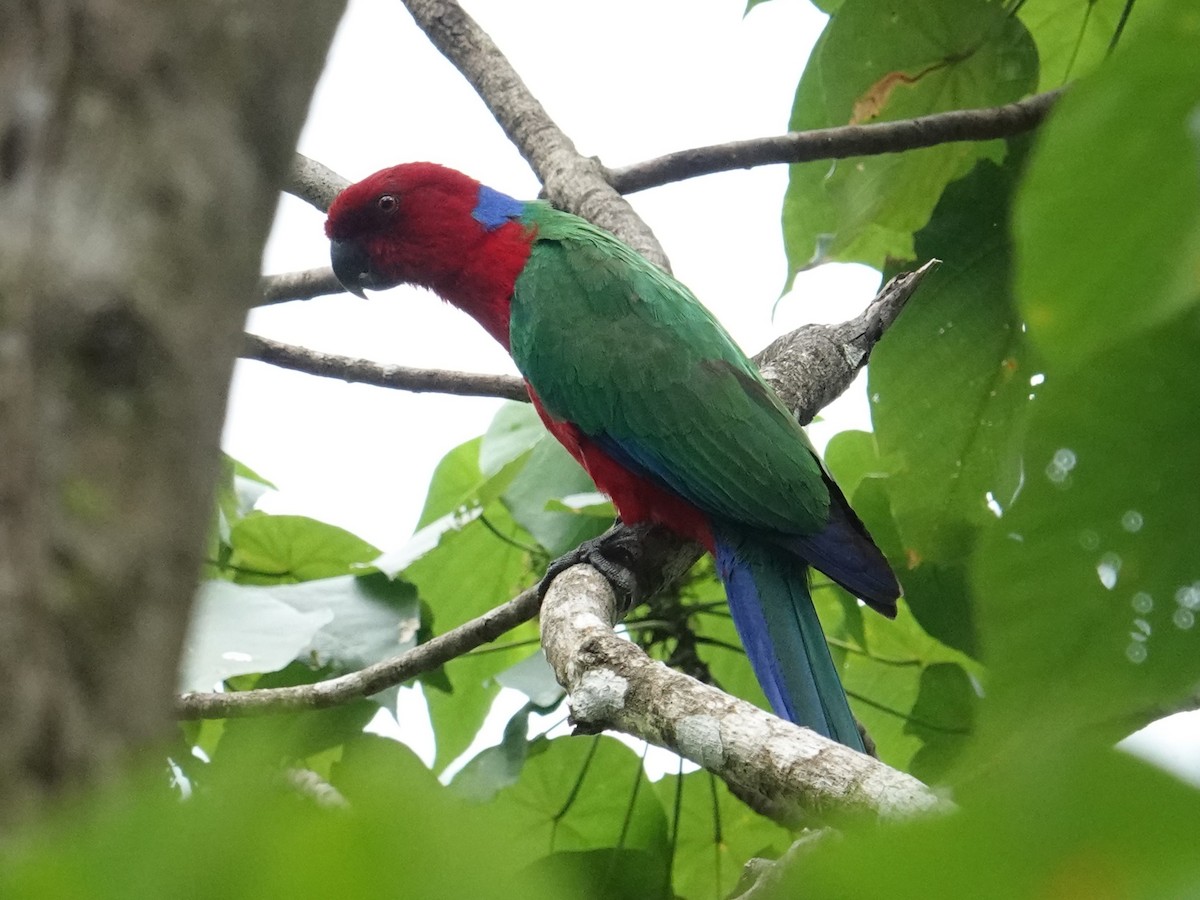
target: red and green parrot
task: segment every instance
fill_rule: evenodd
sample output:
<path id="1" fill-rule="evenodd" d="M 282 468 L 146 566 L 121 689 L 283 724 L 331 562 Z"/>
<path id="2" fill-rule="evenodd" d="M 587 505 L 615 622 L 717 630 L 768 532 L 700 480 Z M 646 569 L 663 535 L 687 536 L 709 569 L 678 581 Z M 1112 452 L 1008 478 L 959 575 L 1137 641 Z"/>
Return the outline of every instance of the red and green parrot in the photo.
<path id="1" fill-rule="evenodd" d="M 430 163 L 408 163 L 385 169 L 345 189 L 332 203 L 326 225 L 334 271 L 345 289 L 356 295 L 405 283 L 426 287 L 473 317 L 510 352 L 542 421 L 611 498 L 625 524 L 653 521 L 705 546 L 714 556 L 736 627 L 764 693 L 778 715 L 861 751 L 864 747 L 809 595 L 808 565 L 816 568 L 887 617 L 895 616 L 899 586 L 885 559 L 820 462 L 802 429 L 718 322 L 686 287 L 603 230 L 543 202 L 520 202 L 457 171 Z M 596 562 L 609 575 L 603 544 L 594 544 L 570 558 Z"/>

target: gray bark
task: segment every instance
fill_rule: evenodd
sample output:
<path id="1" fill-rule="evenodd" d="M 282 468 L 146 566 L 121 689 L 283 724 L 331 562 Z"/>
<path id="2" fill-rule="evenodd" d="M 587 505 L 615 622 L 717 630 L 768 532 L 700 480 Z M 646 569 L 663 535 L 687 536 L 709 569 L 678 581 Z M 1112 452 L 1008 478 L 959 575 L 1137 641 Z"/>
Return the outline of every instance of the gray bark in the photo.
<path id="1" fill-rule="evenodd" d="M 108 0 L 29 0 L 0 7 L 0 682 L 0 828 L 65 788 L 99 778 L 130 752 L 169 734 L 179 653 L 208 523 L 227 388 L 248 299 L 255 294 L 261 250 L 305 110 L 343 4 L 337 0 L 302 0 L 287 9 L 240 0 L 169 3 Z"/>

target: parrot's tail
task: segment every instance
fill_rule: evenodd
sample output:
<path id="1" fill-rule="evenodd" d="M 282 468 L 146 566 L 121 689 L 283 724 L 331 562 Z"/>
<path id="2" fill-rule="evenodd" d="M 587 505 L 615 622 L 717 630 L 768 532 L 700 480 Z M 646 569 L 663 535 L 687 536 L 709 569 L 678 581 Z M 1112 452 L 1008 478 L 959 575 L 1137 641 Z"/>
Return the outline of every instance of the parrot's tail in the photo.
<path id="1" fill-rule="evenodd" d="M 776 714 L 864 753 L 864 746 L 828 648 L 809 591 L 806 565 L 783 549 L 734 533 L 715 533 L 717 567 L 725 586 L 733 620 L 760 685 Z"/>

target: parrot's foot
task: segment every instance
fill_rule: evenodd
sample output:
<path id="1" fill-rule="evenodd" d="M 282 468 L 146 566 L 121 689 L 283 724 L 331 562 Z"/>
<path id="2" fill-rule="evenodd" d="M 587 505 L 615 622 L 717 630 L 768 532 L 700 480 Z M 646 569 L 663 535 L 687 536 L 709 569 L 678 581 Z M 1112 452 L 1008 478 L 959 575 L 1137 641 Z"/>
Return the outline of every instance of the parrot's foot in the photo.
<path id="1" fill-rule="evenodd" d="M 537 588 L 539 601 L 543 600 L 551 584 L 558 575 L 575 565 L 589 564 L 608 580 L 619 600 L 624 602 L 624 609 L 630 609 L 641 601 L 642 595 L 638 578 L 634 570 L 638 555 L 639 535 L 627 528 L 616 527 L 597 537 L 581 543 L 578 547 L 551 562 Z"/>

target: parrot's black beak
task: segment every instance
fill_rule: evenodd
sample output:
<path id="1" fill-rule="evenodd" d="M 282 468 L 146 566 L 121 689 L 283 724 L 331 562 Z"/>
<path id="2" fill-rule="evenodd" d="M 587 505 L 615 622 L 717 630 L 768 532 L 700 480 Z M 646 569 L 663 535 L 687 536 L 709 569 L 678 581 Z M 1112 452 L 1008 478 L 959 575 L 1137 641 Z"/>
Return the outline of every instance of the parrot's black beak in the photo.
<path id="1" fill-rule="evenodd" d="M 361 298 L 366 299 L 364 288 L 374 286 L 375 280 L 371 271 L 369 256 L 358 242 L 351 240 L 332 240 L 331 245 L 331 263 L 334 274 L 345 290 Z"/>

